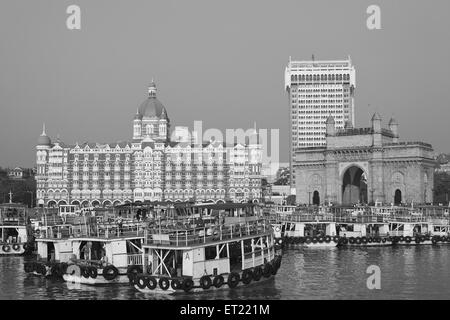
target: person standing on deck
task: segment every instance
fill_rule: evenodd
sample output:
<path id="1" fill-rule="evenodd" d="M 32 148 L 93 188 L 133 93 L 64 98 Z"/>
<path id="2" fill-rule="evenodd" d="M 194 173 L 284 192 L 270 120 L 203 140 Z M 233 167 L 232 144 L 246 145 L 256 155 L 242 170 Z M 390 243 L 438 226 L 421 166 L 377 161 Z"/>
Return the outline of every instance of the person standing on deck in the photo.
<path id="1" fill-rule="evenodd" d="M 118 235 L 121 235 L 123 232 L 123 219 L 120 211 L 117 219 L 118 231 Z"/>

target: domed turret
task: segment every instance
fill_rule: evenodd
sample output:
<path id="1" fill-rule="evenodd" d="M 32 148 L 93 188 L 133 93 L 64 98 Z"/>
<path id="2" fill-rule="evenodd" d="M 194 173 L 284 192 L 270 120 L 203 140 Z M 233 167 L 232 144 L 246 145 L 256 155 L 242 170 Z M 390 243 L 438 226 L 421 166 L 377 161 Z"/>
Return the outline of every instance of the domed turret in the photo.
<path id="1" fill-rule="evenodd" d="M 41 146 L 50 146 L 51 144 L 51 139 L 46 135 L 45 128 L 45 122 L 43 125 L 43 131 L 39 138 L 38 139 L 38 145 Z"/>
<path id="2" fill-rule="evenodd" d="M 141 118 L 148 118 L 167 119 L 167 112 L 165 108 L 161 102 L 156 98 L 156 86 L 153 81 L 149 86 L 148 91 L 148 98 L 139 106 L 138 113 Z"/>

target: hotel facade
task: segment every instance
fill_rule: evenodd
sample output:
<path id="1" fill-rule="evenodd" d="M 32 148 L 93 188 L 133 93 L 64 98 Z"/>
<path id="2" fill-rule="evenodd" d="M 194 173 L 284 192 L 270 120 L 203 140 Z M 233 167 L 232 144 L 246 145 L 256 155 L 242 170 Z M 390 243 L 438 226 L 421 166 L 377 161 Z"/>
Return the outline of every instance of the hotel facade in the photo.
<path id="1" fill-rule="evenodd" d="M 262 153 L 255 129 L 253 136 L 247 137 L 246 141 L 230 144 L 214 141 L 196 143 L 190 139 L 170 140 L 170 121 L 165 108 L 156 96 L 156 87 L 153 82 L 149 87 L 147 99 L 140 105 L 133 120 L 133 135 L 130 141 L 110 143 L 86 143 L 71 145 L 66 145 L 58 139 L 53 144 L 45 131 L 45 125 L 36 147 L 36 159 L 37 205 L 49 207 L 67 204 L 73 204 L 83 206 L 104 207 L 139 201 L 212 201 L 217 203 L 229 201 L 238 202 L 259 202 L 261 198 L 261 183 Z"/>

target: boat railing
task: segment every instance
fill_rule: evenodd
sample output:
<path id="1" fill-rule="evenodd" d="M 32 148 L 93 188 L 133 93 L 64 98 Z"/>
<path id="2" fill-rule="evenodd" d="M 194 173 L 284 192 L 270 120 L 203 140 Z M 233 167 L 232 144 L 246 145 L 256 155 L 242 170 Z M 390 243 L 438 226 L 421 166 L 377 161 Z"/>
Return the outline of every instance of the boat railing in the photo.
<path id="1" fill-rule="evenodd" d="M 271 222 L 279 223 L 288 222 L 304 222 L 302 223 L 314 222 L 318 223 L 321 222 L 328 223 L 326 222 L 345 223 L 430 223 L 446 225 L 450 223 L 448 218 L 437 218 L 428 216 L 398 215 L 368 215 L 364 214 L 350 215 L 317 214 L 294 214 L 290 215 L 282 214 L 272 214 L 269 218 Z"/>
<path id="2" fill-rule="evenodd" d="M 142 265 L 143 263 L 142 257 L 142 253 L 138 253 L 140 254 L 128 254 L 127 257 L 127 261 L 128 265 Z"/>
<path id="3" fill-rule="evenodd" d="M 96 225 L 88 224 L 81 224 L 79 225 L 64 225 L 48 226 L 39 231 L 38 238 L 47 239 L 59 239 L 78 238 L 87 237 L 103 239 L 108 239 L 122 237 L 143 237 L 145 227 L 141 224 L 130 224 L 120 227 L 116 224 L 100 224 Z"/>
<path id="4" fill-rule="evenodd" d="M 26 219 L 23 217 L 0 217 L 0 225 L 9 226 L 25 226 L 26 224 Z"/>
<path id="5" fill-rule="evenodd" d="M 251 222 L 247 222 L 225 225 L 214 225 L 207 227 L 201 227 L 191 228 L 184 230 L 179 229 L 173 230 L 161 230 L 155 229 L 149 230 L 148 234 L 146 237 L 146 244 L 158 244 L 172 246 L 186 246 L 202 244 L 232 239 L 237 239 L 248 236 L 262 234 L 272 230 L 267 220 L 256 220 Z"/>

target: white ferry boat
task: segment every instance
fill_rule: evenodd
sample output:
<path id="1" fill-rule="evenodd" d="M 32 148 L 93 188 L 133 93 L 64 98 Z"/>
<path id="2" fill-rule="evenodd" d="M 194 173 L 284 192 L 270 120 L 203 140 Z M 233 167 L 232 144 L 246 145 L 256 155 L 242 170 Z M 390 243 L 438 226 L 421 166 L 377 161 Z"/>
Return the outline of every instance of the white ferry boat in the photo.
<path id="1" fill-rule="evenodd" d="M 160 224 L 157 228 L 149 230 L 146 242 L 143 246 L 143 268 L 146 272 L 136 276 L 133 283 L 136 289 L 145 293 L 158 293 L 171 294 L 228 288 L 232 289 L 269 279 L 274 277 L 281 265 L 281 256 L 276 253 L 274 243 L 273 231 L 268 221 L 258 212 L 258 207 L 252 204 L 215 204 L 190 207 L 197 218 L 193 221 L 191 216 L 186 216 L 170 225 L 164 227 Z"/>
<path id="2" fill-rule="evenodd" d="M 31 253 L 34 247 L 31 226 L 31 224 L 27 216 L 25 205 L 14 203 L 0 204 L 0 256 L 13 255 L 21 255 Z"/>
<path id="3" fill-rule="evenodd" d="M 142 264 L 142 251 L 141 247 L 147 223 L 123 220 L 121 224 L 108 222 L 98 223 L 96 218 L 91 216 L 72 217 L 71 223 L 52 224 L 41 227 L 38 238 L 36 237 L 38 260 L 34 262 L 26 262 L 24 266 L 25 271 L 36 275 L 60 277 L 69 282 L 92 285 L 116 283 L 128 283 L 135 273 L 139 271 Z"/>

